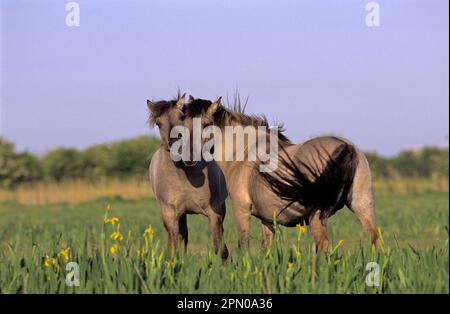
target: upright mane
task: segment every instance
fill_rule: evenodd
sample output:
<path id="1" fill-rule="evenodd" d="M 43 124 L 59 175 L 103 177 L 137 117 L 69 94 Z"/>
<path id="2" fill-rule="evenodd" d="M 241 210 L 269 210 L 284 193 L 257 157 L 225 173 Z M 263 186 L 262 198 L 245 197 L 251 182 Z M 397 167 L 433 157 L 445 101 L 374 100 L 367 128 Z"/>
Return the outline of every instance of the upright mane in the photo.
<path id="1" fill-rule="evenodd" d="M 152 102 L 153 104 L 152 109 L 149 113 L 148 124 L 153 127 L 156 122 L 157 118 L 161 117 L 164 113 L 176 106 L 176 104 L 181 95 L 180 91 L 178 91 L 178 93 L 176 97 L 172 100 L 167 101 L 165 100 L 158 101 L 156 102 Z"/>
<path id="2" fill-rule="evenodd" d="M 219 127 L 223 127 L 235 124 L 244 126 L 265 127 L 268 132 L 270 129 L 270 125 L 265 115 L 246 114 L 245 111 L 247 100 L 243 106 L 239 96 L 237 96 L 232 103 L 228 102 L 227 106 L 220 105 L 214 114 L 214 121 Z M 185 115 L 192 118 L 205 114 L 212 104 L 212 101 L 200 99 L 195 99 L 190 105 L 185 107 Z M 287 136 L 284 134 L 285 130 L 282 124 L 278 124 L 278 139 L 285 144 L 289 144 L 291 143 Z"/>

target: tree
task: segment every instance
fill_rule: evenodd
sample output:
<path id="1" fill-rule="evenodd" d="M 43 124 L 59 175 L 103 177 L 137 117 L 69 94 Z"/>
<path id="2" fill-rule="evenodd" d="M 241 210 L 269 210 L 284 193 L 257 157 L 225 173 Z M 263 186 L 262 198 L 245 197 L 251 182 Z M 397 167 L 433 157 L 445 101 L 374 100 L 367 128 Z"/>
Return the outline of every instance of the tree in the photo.
<path id="1" fill-rule="evenodd" d="M 110 176 L 113 171 L 113 167 L 114 163 L 113 159 L 111 155 L 111 150 L 109 146 L 105 145 L 96 145 L 90 147 L 86 150 L 81 153 L 83 173 L 83 178 L 93 181 L 103 179 Z"/>
<path id="2" fill-rule="evenodd" d="M 28 152 L 16 153 L 14 145 L 4 139 L 0 138 L 0 186 L 5 187 L 13 187 L 21 183 L 32 182 L 43 179 L 43 173 L 41 165 L 38 158 Z"/>
<path id="3" fill-rule="evenodd" d="M 381 156 L 376 153 L 370 152 L 365 153 L 365 154 L 369 164 L 373 177 L 383 179 L 395 176 L 397 175 L 397 172 L 392 165 L 390 160 L 387 158 Z"/>
<path id="4" fill-rule="evenodd" d="M 146 136 L 142 136 L 135 139 L 117 142 L 111 145 L 111 156 L 113 161 L 112 174 L 120 178 L 126 178 L 135 177 L 142 178 L 147 176 L 147 171 L 151 158 L 160 145 L 160 140 Z"/>
<path id="5" fill-rule="evenodd" d="M 83 166 L 82 157 L 81 153 L 77 150 L 73 148 L 58 148 L 47 153 L 44 157 L 42 161 L 45 172 L 48 178 L 59 182 L 63 180 L 81 178 L 83 174 Z"/>

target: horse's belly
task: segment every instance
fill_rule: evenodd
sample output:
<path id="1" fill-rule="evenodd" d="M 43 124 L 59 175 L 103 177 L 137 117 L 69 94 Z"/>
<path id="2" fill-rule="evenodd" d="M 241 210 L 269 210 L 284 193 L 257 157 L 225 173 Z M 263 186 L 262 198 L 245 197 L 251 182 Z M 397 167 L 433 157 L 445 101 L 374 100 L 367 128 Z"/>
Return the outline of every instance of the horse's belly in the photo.
<path id="1" fill-rule="evenodd" d="M 308 213 L 305 207 L 304 207 L 298 203 L 289 204 L 289 203 L 278 198 L 274 196 L 272 192 L 268 190 L 267 193 L 260 194 L 258 198 L 253 202 L 252 214 L 266 222 L 273 223 L 275 218 L 277 223 L 286 226 L 294 226 L 299 223 L 302 223 L 307 217 Z"/>
<path id="2" fill-rule="evenodd" d="M 296 203 L 281 210 L 276 218 L 278 223 L 284 226 L 291 227 L 292 227 L 300 223 L 300 224 L 304 224 L 307 219 L 308 215 L 308 212 L 306 208 L 297 203 Z"/>

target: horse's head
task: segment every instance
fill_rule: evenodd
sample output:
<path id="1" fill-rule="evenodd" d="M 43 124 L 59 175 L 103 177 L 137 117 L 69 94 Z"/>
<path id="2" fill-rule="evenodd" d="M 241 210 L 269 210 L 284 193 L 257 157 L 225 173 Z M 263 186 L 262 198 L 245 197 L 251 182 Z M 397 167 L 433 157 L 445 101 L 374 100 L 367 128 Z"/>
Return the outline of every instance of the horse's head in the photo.
<path id="1" fill-rule="evenodd" d="M 149 122 L 151 126 L 156 125 L 158 126 L 163 147 L 166 151 L 170 151 L 172 144 L 178 139 L 174 138 L 171 138 L 170 134 L 172 129 L 177 126 L 182 126 L 183 123 L 181 119 L 183 115 L 183 110 L 186 105 L 185 102 L 185 94 L 177 97 L 179 99 L 168 101 L 163 101 L 153 102 L 147 99 L 147 105 L 150 113 Z"/>
<path id="2" fill-rule="evenodd" d="M 190 137 L 189 144 L 190 153 L 187 161 L 184 157 L 183 162 L 188 166 L 193 166 L 197 164 L 198 158 L 196 160 L 195 156 L 199 157 L 203 157 L 202 151 L 203 152 L 205 144 L 213 138 L 213 134 L 210 134 L 210 137 L 203 137 L 202 134 L 203 130 L 208 127 L 214 125 L 214 118 L 215 114 L 221 106 L 221 97 L 213 102 L 209 100 L 200 99 L 196 99 L 190 95 L 189 100 L 189 105 L 186 105 L 183 109 L 182 122 Z M 213 151 L 214 147 L 208 147 L 207 149 L 211 152 Z M 196 142 L 195 137 L 199 138 L 200 140 Z M 201 147 L 197 147 L 199 143 Z"/>

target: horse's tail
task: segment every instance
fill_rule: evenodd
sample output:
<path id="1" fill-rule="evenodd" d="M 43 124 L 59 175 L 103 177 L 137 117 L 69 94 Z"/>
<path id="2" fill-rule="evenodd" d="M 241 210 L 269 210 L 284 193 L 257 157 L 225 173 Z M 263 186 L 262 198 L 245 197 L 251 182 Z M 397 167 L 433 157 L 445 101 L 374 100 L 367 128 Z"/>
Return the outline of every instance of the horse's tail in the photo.
<path id="1" fill-rule="evenodd" d="M 333 214 L 337 210 L 343 207 L 346 202 L 351 189 L 354 176 L 358 163 L 358 157 L 357 152 L 354 146 L 343 141 L 331 154 L 320 147 L 315 149 L 317 153 L 313 156 L 314 161 L 306 162 L 298 160 L 294 161 L 282 147 L 283 153 L 279 155 L 279 165 L 277 170 L 273 172 L 266 172 L 261 174 L 265 181 L 270 187 L 274 193 L 287 202 L 286 208 L 294 203 L 298 203 L 305 207 L 310 211 L 316 209 L 320 209 L 323 217 L 327 217 Z M 320 170 L 318 165 L 322 165 Z"/>

